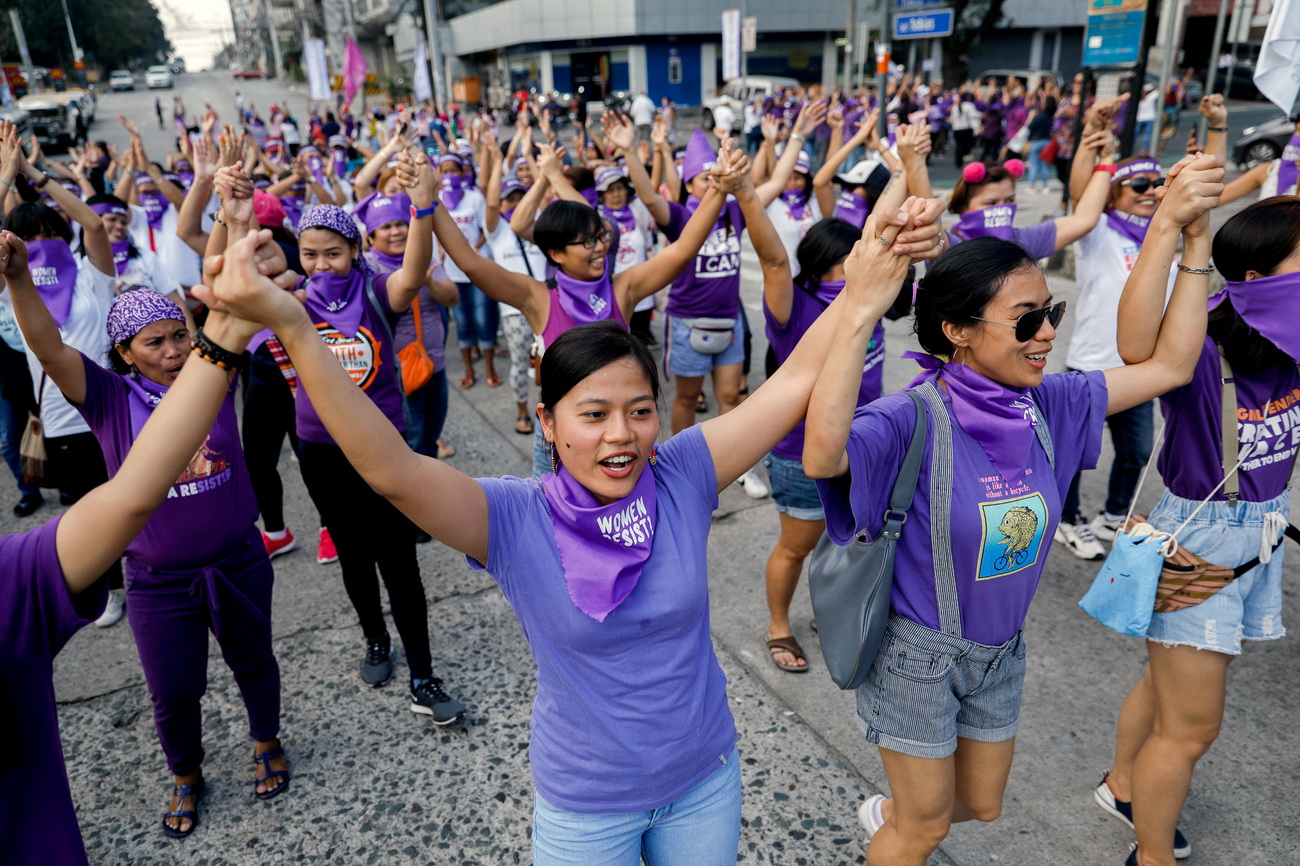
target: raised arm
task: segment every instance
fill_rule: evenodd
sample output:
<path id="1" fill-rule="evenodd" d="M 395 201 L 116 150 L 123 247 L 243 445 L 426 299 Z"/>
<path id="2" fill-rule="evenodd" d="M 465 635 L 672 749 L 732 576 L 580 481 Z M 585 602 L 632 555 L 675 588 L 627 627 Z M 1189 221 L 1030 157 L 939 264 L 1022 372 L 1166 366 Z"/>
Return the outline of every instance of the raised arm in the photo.
<path id="1" fill-rule="evenodd" d="M 44 182 L 41 191 L 52 199 L 66 215 L 81 226 L 83 244 L 88 260 L 105 275 L 117 276 L 110 241 L 100 218 L 87 204 L 57 183 Z M 16 131 L 12 131 L 4 152 L 6 156 L 16 162 L 21 173 L 34 183 L 49 177 L 34 167 L 23 153 Z"/>
<path id="2" fill-rule="evenodd" d="M 736 197 L 744 215 L 750 240 L 759 258 L 763 274 L 764 300 L 774 319 L 782 326 L 787 323 L 791 314 L 794 286 L 791 266 L 788 255 L 760 199 L 754 190 L 752 177 L 745 180 Z"/>
<path id="3" fill-rule="evenodd" d="M 863 115 L 857 129 L 830 155 L 814 177 L 813 184 L 823 215 L 833 214 L 835 198 L 831 185 L 838 172 L 838 168 L 852 153 L 855 149 L 872 137 L 878 120 L 879 111 L 876 109 Z M 835 130 L 836 125 L 832 120 L 832 143 L 839 138 Z M 842 131 L 843 121 L 841 116 L 839 124 Z"/>
<path id="4" fill-rule="evenodd" d="M 1109 172 L 1089 170 L 1091 174 L 1085 185 L 1083 195 L 1076 201 L 1074 213 L 1054 219 L 1056 229 L 1055 250 L 1059 251 L 1090 232 L 1096 225 L 1109 200 L 1112 176 Z M 1107 154 L 1113 147 L 1113 135 L 1105 130 L 1089 135 L 1084 141 L 1090 142 L 1090 148 L 1085 151 L 1081 142 L 1080 152 L 1076 154 L 1073 171 L 1079 171 L 1080 162 L 1086 165 L 1091 161 L 1095 167 L 1098 153 Z"/>
<path id="5" fill-rule="evenodd" d="M 787 185 L 796 165 L 799 153 L 808 135 L 812 133 L 825 117 L 827 112 L 827 100 L 819 100 L 806 105 L 800 110 L 785 148 L 770 177 L 756 188 L 756 193 L 761 204 L 765 208 L 777 198 Z"/>
<path id="6" fill-rule="evenodd" d="M 514 210 L 511 216 L 510 227 L 517 237 L 532 241 L 537 212 L 543 205 L 549 195 L 550 187 L 549 180 L 539 171 L 535 178 L 535 183 L 526 193 Z"/>
<path id="7" fill-rule="evenodd" d="M 401 313 L 408 309 L 425 281 L 432 257 L 432 214 L 412 219 L 408 230 L 402 268 L 390 275 L 387 284 L 389 307 L 395 312 Z M 424 210 L 437 205 L 439 181 L 426 153 L 403 151 L 398 157 L 396 176 L 410 198 L 415 210 Z"/>
<path id="8" fill-rule="evenodd" d="M 208 233 L 202 229 L 202 214 L 211 198 L 217 167 L 216 160 L 216 149 L 209 138 L 205 136 L 196 141 L 193 151 L 193 163 L 195 178 L 178 214 L 177 236 L 199 255 L 203 255 L 207 247 Z"/>
<path id="9" fill-rule="evenodd" d="M 359 201 L 371 193 L 379 176 L 392 156 L 404 147 L 405 143 L 399 129 L 398 134 L 393 135 L 362 167 L 353 178 L 353 187 L 355 199 Z"/>
<path id="10" fill-rule="evenodd" d="M 605 138 L 624 154 L 628 177 L 637 192 L 638 197 L 659 225 L 667 224 L 671 216 L 669 205 L 659 192 L 635 151 L 635 128 L 627 117 L 615 116 L 613 112 L 606 112 L 601 121 L 605 129 Z"/>
<path id="11" fill-rule="evenodd" d="M 931 198 L 933 193 L 926 162 L 927 155 L 931 152 L 931 142 L 930 127 L 926 122 L 915 126 L 903 124 L 896 129 L 896 139 L 898 154 L 906 175 L 906 194 L 922 198 Z"/>
<path id="12" fill-rule="evenodd" d="M 64 343 L 57 324 L 36 288 L 28 268 L 26 245 L 10 231 L 0 232 L 0 271 L 4 272 L 15 315 L 26 343 L 51 381 L 73 403 L 78 404 L 84 401 L 86 390 L 85 373 L 80 351 Z"/>
<path id="13" fill-rule="evenodd" d="M 1209 269 L 1211 241 L 1209 210 L 1218 205 L 1224 171 L 1218 156 L 1201 155 L 1183 158 L 1170 172 L 1170 182 L 1154 215 L 1136 263 L 1123 289 L 1118 312 L 1117 345 L 1126 366 L 1105 371 L 1109 394 L 1108 415 L 1152 399 L 1190 381 L 1205 338 L 1207 318 L 1208 273 L 1192 274 L 1181 268 L 1166 306 L 1165 291 L 1180 232 L 1185 240 L 1180 264 L 1188 268 Z"/>
<path id="14" fill-rule="evenodd" d="M 488 235 L 495 233 L 501 217 L 501 187 L 503 180 L 504 165 L 506 160 L 502 155 L 499 146 L 491 140 L 485 148 L 486 165 L 483 173 L 486 179 L 484 193 L 486 205 L 484 223 Z M 514 150 L 517 141 L 512 139 L 509 149 Z"/>

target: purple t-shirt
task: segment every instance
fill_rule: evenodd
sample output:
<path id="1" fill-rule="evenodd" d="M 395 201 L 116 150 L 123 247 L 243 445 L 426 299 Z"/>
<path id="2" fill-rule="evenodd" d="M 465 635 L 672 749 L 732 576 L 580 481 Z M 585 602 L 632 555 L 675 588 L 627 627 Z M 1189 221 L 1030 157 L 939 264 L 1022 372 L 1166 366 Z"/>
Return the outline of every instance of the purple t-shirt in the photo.
<path id="1" fill-rule="evenodd" d="M 393 313 L 389 305 L 387 287 L 388 274 L 375 274 L 372 279 L 372 290 L 386 319 L 380 319 L 375 307 L 363 291 L 357 302 L 363 304 L 360 328 L 355 338 L 345 335 L 313 315 L 313 320 L 321 337 L 353 380 L 384 413 L 398 431 L 405 431 L 406 427 L 401 390 L 392 341 L 389 336 L 395 329 L 399 316 Z M 335 444 L 315 410 L 306 389 L 299 389 L 295 402 L 298 436 L 303 440 L 319 444 Z"/>
<path id="2" fill-rule="evenodd" d="M 548 507 L 538 479 L 479 478 L 489 504 L 489 546 L 486 569 L 498 583 L 520 621 L 537 667 L 538 689 L 531 720 L 530 758 L 536 790 L 553 805 L 574 812 L 605 814 L 646 811 L 672 802 L 721 766 L 737 738 L 725 691 L 726 679 L 716 659 L 710 637 L 707 548 L 712 513 L 718 503 L 714 464 L 698 425 L 659 446 L 655 472 L 657 523 L 653 546 L 637 584 L 625 600 L 600 623 L 577 608 L 568 594 Z M 483 571 L 483 565 L 469 558 L 470 566 Z"/>
<path id="3" fill-rule="evenodd" d="M 1100 453 L 1107 402 L 1106 382 L 1102 372 L 1045 375 L 1042 385 L 1030 392 L 1050 430 L 1055 454 L 1055 472 L 1043 448 L 1035 440 L 1021 482 L 1009 486 L 988 458 L 980 444 L 963 430 L 952 414 L 953 474 L 950 523 L 953 559 L 964 638 L 983 644 L 1000 645 L 1014 636 L 1022 626 L 1042 572 L 1061 511 L 1061 502 L 1077 470 L 1094 468 Z M 914 405 L 902 392 L 877 401 L 857 411 L 848 440 L 849 474 L 818 482 L 831 539 L 843 545 L 860 529 L 873 539 L 883 525 L 883 516 L 915 423 Z M 932 629 L 941 630 L 936 594 L 929 504 L 930 472 L 934 462 L 934 427 L 930 425 L 915 499 L 897 551 L 891 603 L 895 614 Z M 949 402 L 946 390 L 939 386 L 946 406 Z"/>
<path id="4" fill-rule="evenodd" d="M 4 735 L 5 755 L 0 760 L 0 836 L 4 850 L 1 860 L 15 866 L 77 866 L 88 863 L 72 800 L 59 733 L 53 674 L 53 659 L 75 632 L 101 613 L 107 598 L 107 584 L 103 579 L 75 597 L 69 595 L 55 545 L 59 516 L 26 533 L 0 536 L 0 699 L 0 731 Z"/>
<path id="5" fill-rule="evenodd" d="M 127 547 L 126 554 L 152 566 L 176 568 L 208 564 L 244 540 L 257 519 L 258 509 L 246 466 L 232 393 L 227 394 L 209 435 L 138 536 Z M 85 401 L 77 408 L 100 444 L 110 476 L 116 474 L 154 408 L 134 393 L 120 375 L 104 369 L 82 355 L 87 387 Z M 163 396 L 168 388 L 149 382 L 149 390 Z"/>
<path id="6" fill-rule="evenodd" d="M 680 318 L 713 317 L 737 317 L 740 304 L 740 237 L 746 224 L 739 204 L 733 200 L 727 200 L 712 233 L 702 246 L 696 258 L 672 284 L 666 309 L 668 315 Z M 670 241 L 676 241 L 700 202 L 692 195 L 685 206 L 672 202 L 668 202 L 671 212 L 669 223 L 661 228 Z"/>
<path id="7" fill-rule="evenodd" d="M 1237 401 L 1239 456 L 1251 453 L 1240 469 L 1240 499 L 1252 502 L 1266 502 L 1282 494 L 1289 482 L 1300 446 L 1300 376 L 1293 365 L 1243 375 L 1234 373 Z M 1212 338 L 1207 338 L 1190 383 L 1167 393 L 1160 399 L 1166 425 L 1165 441 L 1157 463 L 1159 471 L 1170 492 L 1185 499 L 1200 500 L 1208 496 L 1224 477 L 1222 438 L 1222 392 L 1219 354 Z M 1226 498 L 1221 489 L 1213 498 L 1222 502 Z M 1272 404 L 1265 419 L 1265 406 Z"/>
<path id="8" fill-rule="evenodd" d="M 764 301 L 764 309 L 767 338 L 774 351 L 779 365 L 783 364 L 799 341 L 825 309 L 817 298 L 796 287 L 793 292 L 791 312 L 784 328 L 778 324 Z M 884 333 L 882 325 L 877 322 L 866 355 L 857 403 L 859 408 L 883 396 Z M 802 462 L 803 454 L 805 422 L 801 420 L 794 430 L 778 443 L 772 450 L 774 454 L 785 459 Z"/>

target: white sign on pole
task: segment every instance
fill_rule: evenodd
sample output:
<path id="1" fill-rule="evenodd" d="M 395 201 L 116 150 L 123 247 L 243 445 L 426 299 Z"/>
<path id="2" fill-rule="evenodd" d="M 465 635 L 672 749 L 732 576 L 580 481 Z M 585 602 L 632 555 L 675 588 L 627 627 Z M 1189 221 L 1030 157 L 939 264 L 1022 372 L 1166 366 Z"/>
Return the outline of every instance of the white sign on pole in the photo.
<path id="1" fill-rule="evenodd" d="M 418 40 L 415 48 L 413 60 L 414 67 L 413 84 L 413 94 L 416 99 L 422 101 L 433 99 L 433 91 L 429 71 L 426 42 L 422 34 Z"/>
<path id="2" fill-rule="evenodd" d="M 739 77 L 741 73 L 741 11 L 737 8 L 723 10 L 721 14 L 723 55 L 722 60 L 722 73 L 724 81 Z"/>
<path id="3" fill-rule="evenodd" d="M 742 51 L 746 53 L 751 53 L 756 52 L 758 20 L 756 16 L 745 16 L 742 21 Z"/>
<path id="4" fill-rule="evenodd" d="M 326 57 L 326 48 L 324 40 L 313 38 L 303 40 L 304 64 L 308 78 L 310 98 L 314 101 L 328 101 L 332 99 L 332 95 Z"/>

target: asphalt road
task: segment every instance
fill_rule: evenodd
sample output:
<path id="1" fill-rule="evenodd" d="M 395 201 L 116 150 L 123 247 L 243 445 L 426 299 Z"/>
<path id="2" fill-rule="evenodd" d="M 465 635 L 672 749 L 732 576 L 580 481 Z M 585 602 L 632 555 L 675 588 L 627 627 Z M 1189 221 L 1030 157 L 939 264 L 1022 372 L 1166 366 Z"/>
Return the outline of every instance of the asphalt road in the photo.
<path id="1" fill-rule="evenodd" d="M 420 863 L 443 864 L 528 863 L 531 795 L 526 749 L 534 670 L 522 633 L 492 581 L 436 542 L 418 549 L 430 610 L 435 671 L 470 708 L 466 726 L 442 731 L 407 710 L 401 688 L 369 689 L 357 677 L 363 638 L 335 566 L 315 564 L 315 515 L 287 449 L 281 461 L 289 523 L 300 538 L 300 550 L 276 560 L 275 645 L 284 676 L 283 736 L 295 774 L 290 792 L 266 804 L 249 797 L 253 769 L 238 693 L 214 645 L 204 706 L 207 790 L 195 835 L 181 842 L 164 838 L 158 826 L 169 782 L 151 722 L 151 707 L 127 624 L 79 632 L 56 663 L 56 681 L 68 771 L 91 861 L 108 864 Z M 819 865 L 863 862 L 863 836 L 853 813 L 862 798 L 886 786 L 879 759 L 856 731 L 852 696 L 835 688 L 820 665 L 805 592 L 795 597 L 795 633 L 812 656 L 812 672 L 793 676 L 771 666 L 764 644 L 763 568 L 778 526 L 772 503 L 725 490 L 710 541 L 712 631 L 740 733 L 745 799 L 739 863 Z M 1118 704 L 1144 665 L 1143 643 L 1107 632 L 1076 607 L 1097 567 L 1054 549 L 1026 627 L 1030 663 L 1015 764 L 1000 819 L 991 825 L 957 826 L 930 864 L 1121 865 L 1132 834 L 1093 805 L 1091 792 L 1109 761 Z M 1300 643 L 1287 639 L 1250 647 L 1232 669 L 1223 736 L 1201 763 L 1182 821 L 1198 866 L 1292 866 L 1300 862 L 1300 744 Z M 481 380 L 471 391 L 453 390 L 446 435 L 460 450 L 451 465 L 472 475 L 527 474 L 532 440 L 513 433 L 514 406 L 508 388 L 487 389 Z M 231 113 L 235 87 L 264 105 L 275 85 L 193 74 L 179 77 L 177 90 L 193 110 L 205 99 Z M 905 321 L 887 323 L 886 386 L 900 388 L 916 370 L 897 356 L 912 345 Z M 755 331 L 755 358 L 764 351 L 757 262 L 746 248 L 743 298 Z M 152 94 L 106 94 L 100 118 L 122 111 L 149 120 Z M 1034 221 L 1053 207 L 1053 196 L 1022 197 L 1020 220 Z M 1094 471 L 1083 480 L 1084 507 L 1100 507 L 1106 477 Z M 0 532 L 20 531 L 54 515 L 48 506 L 24 522 L 0 510 Z M 1048 277 L 1056 297 L 1075 300 L 1074 281 L 1056 274 Z M 125 134 L 100 120 L 94 135 L 122 142 Z M 156 159 L 164 141 L 153 125 L 146 139 Z M 1296 592 L 1286 601 L 1285 618 L 1300 623 Z M 1297 551 L 1289 551 L 1286 584 L 1295 587 Z M 1161 492 L 1155 483 L 1141 497 L 1148 506 Z M 1062 370 L 1064 352 L 1055 352 L 1049 368 Z M 1068 316 L 1058 345 L 1070 338 Z"/>

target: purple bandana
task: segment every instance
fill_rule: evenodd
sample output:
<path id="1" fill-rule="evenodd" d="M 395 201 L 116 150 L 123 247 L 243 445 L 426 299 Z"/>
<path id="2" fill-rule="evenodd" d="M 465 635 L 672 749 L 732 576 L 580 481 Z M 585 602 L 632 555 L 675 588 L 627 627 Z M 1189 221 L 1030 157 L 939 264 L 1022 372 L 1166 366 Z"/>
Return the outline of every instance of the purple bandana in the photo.
<path id="1" fill-rule="evenodd" d="M 363 296 L 366 276 L 360 269 L 354 267 L 348 274 L 317 273 L 306 281 L 306 307 L 318 318 L 328 323 L 345 336 L 355 338 L 359 331 L 365 300 Z"/>
<path id="2" fill-rule="evenodd" d="M 1115 231 L 1131 240 L 1140 247 L 1143 243 L 1151 221 L 1150 217 L 1142 217 L 1113 209 L 1108 207 L 1105 212 L 1108 217 L 1108 226 Z"/>
<path id="3" fill-rule="evenodd" d="M 61 186 L 80 200 L 83 196 L 83 192 L 78 182 L 65 180 L 60 182 L 60 186 Z"/>
<path id="4" fill-rule="evenodd" d="M 1249 326 L 1258 332 L 1291 358 L 1300 362 L 1300 329 L 1295 328 L 1296 314 L 1300 307 L 1300 272 L 1292 272 L 1246 281 L 1226 281 L 1226 291 L 1235 310 Z"/>
<path id="5" fill-rule="evenodd" d="M 1142 159 L 1120 165 L 1113 175 L 1111 181 L 1112 185 L 1120 182 L 1136 174 L 1148 174 L 1153 173 L 1160 176 L 1162 170 L 1159 162 L 1153 159 Z"/>
<path id="6" fill-rule="evenodd" d="M 565 581 L 571 600 L 584 613 L 601 623 L 632 591 L 638 582 L 645 561 L 651 553 L 657 515 L 654 471 L 646 464 L 629 496 L 604 506 L 561 465 L 557 473 L 544 475 L 542 479 L 543 490 L 551 514 L 553 532 L 559 552 Z"/>
<path id="7" fill-rule="evenodd" d="M 109 202 L 98 202 L 90 206 L 93 211 L 100 216 L 112 215 L 116 215 L 129 218 L 129 211 L 125 206 Z"/>
<path id="8" fill-rule="evenodd" d="M 392 273 L 401 269 L 404 262 L 403 256 L 387 254 L 373 248 L 366 253 L 366 258 L 371 263 L 373 271 L 378 274 Z"/>
<path id="9" fill-rule="evenodd" d="M 139 196 L 149 227 L 156 231 L 160 229 L 163 218 L 169 206 L 169 202 L 161 191 L 153 191 L 151 192 L 140 192 Z"/>
<path id="10" fill-rule="evenodd" d="M 297 196 L 283 196 L 278 198 L 281 206 L 291 224 L 298 222 L 302 216 L 305 203 L 305 197 Z"/>
<path id="11" fill-rule="evenodd" d="M 870 205 L 866 198 L 851 191 L 847 190 L 840 194 L 837 200 L 834 216 L 860 229 L 864 226 L 870 211 Z"/>
<path id="12" fill-rule="evenodd" d="M 555 279 L 558 289 L 558 299 L 561 307 L 570 318 L 575 326 L 610 319 L 614 317 L 615 301 L 613 294 L 609 263 L 607 258 L 603 275 L 598 281 L 587 281 L 574 278 L 561 271 L 555 272 Z"/>
<path id="13" fill-rule="evenodd" d="M 954 243 L 985 236 L 990 236 L 1009 241 L 1013 240 L 1013 222 L 1016 211 L 1016 204 L 996 205 L 963 213 L 951 233 Z"/>
<path id="14" fill-rule="evenodd" d="M 167 297 L 151 289 L 142 288 L 125 292 L 114 299 L 107 316 L 106 329 L 110 342 L 114 345 L 126 344 L 143 329 L 154 322 L 168 320 L 185 321 L 184 315 L 179 307 Z"/>
<path id="15" fill-rule="evenodd" d="M 791 215 L 794 220 L 802 220 L 807 212 L 808 197 L 807 193 L 801 190 L 783 190 L 780 194 L 780 198 L 790 209 Z"/>
<path id="16" fill-rule="evenodd" d="M 29 270 L 38 293 L 49 310 L 59 328 L 63 327 L 70 310 L 78 272 L 77 262 L 68 244 L 60 239 L 31 240 L 27 244 Z"/>
<path id="17" fill-rule="evenodd" d="M 142 376 L 136 375 L 126 375 L 121 378 L 131 393 L 147 410 L 151 410 L 159 405 L 168 390 L 167 386 L 156 383 Z M 132 412 L 133 421 L 136 413 Z M 151 293 L 156 293 L 146 289 Z"/>
<path id="18" fill-rule="evenodd" d="M 634 231 L 636 227 L 635 213 L 630 206 L 615 210 L 602 205 L 599 210 L 602 217 L 608 219 L 615 224 L 622 233 Z"/>
<path id="19" fill-rule="evenodd" d="M 318 204 L 303 212 L 297 222 L 297 230 L 299 234 L 308 229 L 315 228 L 322 228 L 334 231 L 350 241 L 360 242 L 360 232 L 355 221 L 346 211 L 334 205 Z"/>
<path id="20" fill-rule="evenodd" d="M 341 180 L 345 179 L 347 175 L 348 158 L 346 149 L 332 148 L 331 154 L 336 177 Z"/>
<path id="21" fill-rule="evenodd" d="M 318 150 L 314 147 L 302 148 L 308 152 L 308 165 L 314 179 L 318 185 L 325 188 L 326 184 L 323 172 L 324 162 Z"/>
<path id="22" fill-rule="evenodd" d="M 441 198 L 445 206 L 450 210 L 454 210 L 460 203 L 469 185 L 470 178 L 464 175 L 449 175 L 443 175 L 441 184 L 442 188 Z"/>
<path id="23" fill-rule="evenodd" d="M 357 204 L 354 210 L 354 216 L 360 218 L 368 235 L 380 226 L 390 222 L 399 221 L 408 224 L 410 217 L 411 200 L 406 194 L 398 194 L 390 197 L 374 192 Z"/>
<path id="24" fill-rule="evenodd" d="M 1300 169 L 1297 165 L 1297 160 L 1300 160 L 1300 134 L 1296 134 L 1291 137 L 1283 151 L 1279 164 L 1276 194 L 1283 195 L 1290 194 L 1300 178 Z"/>
<path id="25" fill-rule="evenodd" d="M 846 282 L 845 280 L 838 280 L 834 281 L 820 281 L 817 285 L 813 295 L 824 305 L 828 307 L 838 296 L 842 291 Z"/>
<path id="26" fill-rule="evenodd" d="M 111 242 L 111 246 L 117 275 L 120 276 L 125 272 L 129 258 L 131 244 L 129 240 Z"/>
<path id="27" fill-rule="evenodd" d="M 942 375 L 953 407 L 953 413 L 961 427 L 978 442 L 989 459 L 1008 483 L 1016 483 L 1024 474 L 1026 459 L 1035 439 L 1033 405 L 1027 389 L 1009 389 L 962 364 L 943 361 L 930 354 L 908 351 L 902 357 L 916 360 L 924 369 L 907 387 L 911 388 Z"/>

